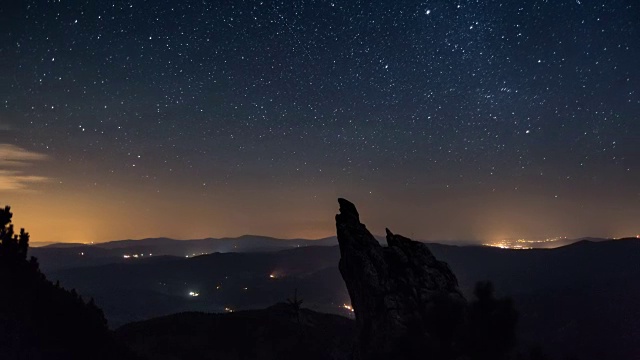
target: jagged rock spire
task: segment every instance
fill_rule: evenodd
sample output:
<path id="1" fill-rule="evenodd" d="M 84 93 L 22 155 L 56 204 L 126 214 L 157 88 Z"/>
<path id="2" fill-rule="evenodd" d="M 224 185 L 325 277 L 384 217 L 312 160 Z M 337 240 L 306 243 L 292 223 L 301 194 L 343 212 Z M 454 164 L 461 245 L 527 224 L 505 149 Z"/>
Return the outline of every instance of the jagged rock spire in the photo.
<path id="1" fill-rule="evenodd" d="M 339 268 L 348 290 L 355 313 L 357 326 L 357 337 L 354 356 L 355 360 L 388 359 L 438 359 L 450 358 L 455 351 L 453 342 L 455 327 L 466 300 L 458 289 L 457 279 L 446 263 L 437 260 L 425 244 L 397 235 L 386 229 L 388 247 L 383 247 L 359 220 L 359 215 L 355 205 L 347 200 L 339 198 L 340 213 L 336 215 L 337 236 L 341 253 Z"/>

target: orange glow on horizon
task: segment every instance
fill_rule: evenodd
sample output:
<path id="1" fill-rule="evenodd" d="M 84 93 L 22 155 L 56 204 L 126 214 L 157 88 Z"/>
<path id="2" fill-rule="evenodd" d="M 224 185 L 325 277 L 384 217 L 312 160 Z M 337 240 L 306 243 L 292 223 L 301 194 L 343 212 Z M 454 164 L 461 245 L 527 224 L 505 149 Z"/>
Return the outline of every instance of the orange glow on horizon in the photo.
<path id="1" fill-rule="evenodd" d="M 115 240 L 166 237 L 177 239 L 236 237 L 249 234 L 288 239 L 295 238 L 319 239 L 335 235 L 334 216 L 338 210 L 337 195 L 332 191 L 310 199 L 304 188 L 285 188 L 270 191 L 246 193 L 239 191 L 222 192 L 214 197 L 204 197 L 179 191 L 160 193 L 146 189 L 114 189 L 102 191 L 72 188 L 56 189 L 44 188 L 34 192 L 15 192 L 4 194 L 1 205 L 10 205 L 14 214 L 13 222 L 17 228 L 25 228 L 31 235 L 31 243 L 63 242 L 68 243 L 97 243 Z M 637 233 L 637 218 L 640 212 L 626 211 L 614 214 L 608 222 L 599 219 L 598 207 L 583 208 L 578 202 L 577 207 L 554 208 L 541 201 L 527 202 L 528 198 L 499 200 L 502 202 L 474 204 L 465 198 L 451 199 L 436 194 L 431 200 L 414 196 L 407 198 L 400 195 L 392 200 L 352 197 L 361 214 L 361 219 L 374 234 L 383 234 L 385 226 L 398 233 L 416 239 L 429 241 L 470 240 L 483 243 L 477 239 L 495 239 L 524 237 L 542 230 L 551 233 L 556 231 L 572 238 L 587 236 L 615 238 Z M 560 216 L 559 212 L 575 214 L 571 221 Z M 514 211 L 511 202 L 517 202 L 522 211 Z"/>

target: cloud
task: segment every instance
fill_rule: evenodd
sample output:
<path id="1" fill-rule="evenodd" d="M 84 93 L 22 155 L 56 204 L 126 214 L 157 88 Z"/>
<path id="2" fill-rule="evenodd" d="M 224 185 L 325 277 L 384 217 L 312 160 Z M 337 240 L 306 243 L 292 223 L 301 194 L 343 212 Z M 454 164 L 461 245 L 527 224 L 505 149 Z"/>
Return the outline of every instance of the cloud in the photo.
<path id="1" fill-rule="evenodd" d="M 15 190 L 28 190 L 29 186 L 34 183 L 47 182 L 48 178 L 40 176 L 27 175 L 23 175 L 21 172 L 15 171 L 0 170 L 0 191 Z"/>
<path id="2" fill-rule="evenodd" d="M 0 144 L 0 191 L 17 190 L 28 190 L 31 185 L 35 183 L 39 183 L 48 181 L 47 177 L 33 175 L 26 172 L 25 168 L 36 162 L 48 159 L 46 155 L 39 153 L 30 151 L 14 145 L 8 144 Z"/>
<path id="3" fill-rule="evenodd" d="M 12 164 L 13 163 L 29 162 L 43 160 L 47 159 L 46 155 L 30 151 L 14 145 L 8 144 L 0 144 L 0 165 L 4 165 L 6 163 Z"/>

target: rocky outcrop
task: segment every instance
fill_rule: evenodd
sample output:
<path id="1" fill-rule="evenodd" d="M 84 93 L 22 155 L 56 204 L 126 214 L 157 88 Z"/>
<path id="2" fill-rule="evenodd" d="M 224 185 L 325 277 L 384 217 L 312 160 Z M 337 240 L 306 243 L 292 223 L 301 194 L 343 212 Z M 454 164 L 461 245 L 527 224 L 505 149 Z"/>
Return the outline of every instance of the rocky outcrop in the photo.
<path id="1" fill-rule="evenodd" d="M 348 290 L 356 316 L 357 332 L 354 359 L 359 360 L 384 359 L 455 359 L 457 334 L 466 302 L 458 288 L 457 279 L 446 263 L 437 260 L 425 244 L 392 233 L 387 229 L 387 246 L 383 248 L 360 220 L 358 211 L 352 203 L 344 199 L 338 199 L 341 213 L 336 215 L 337 234 L 341 255 L 339 268 Z"/>

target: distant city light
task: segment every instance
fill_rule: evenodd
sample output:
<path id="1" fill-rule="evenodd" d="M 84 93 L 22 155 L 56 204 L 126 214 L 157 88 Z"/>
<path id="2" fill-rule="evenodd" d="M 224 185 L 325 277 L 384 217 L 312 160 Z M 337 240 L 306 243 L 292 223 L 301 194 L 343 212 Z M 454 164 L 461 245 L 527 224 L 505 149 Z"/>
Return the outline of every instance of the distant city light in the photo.
<path id="1" fill-rule="evenodd" d="M 188 258 L 197 256 L 201 255 L 205 255 L 208 253 L 202 252 L 200 253 L 194 253 L 186 255 L 185 254 L 185 258 Z"/>
<path id="2" fill-rule="evenodd" d="M 566 240 L 568 237 L 553 237 L 555 238 L 550 238 L 539 240 L 520 239 L 514 240 L 505 239 L 490 243 L 482 244 L 485 246 L 496 247 L 504 249 L 527 250 L 525 249 L 542 248 L 553 247 L 554 243 L 562 240 Z M 550 246 L 539 246 L 541 245 L 552 245 Z"/>
<path id="3" fill-rule="evenodd" d="M 354 312 L 354 310 L 352 306 L 351 305 L 343 304 L 342 308 L 343 306 L 343 308 L 348 310 L 352 312 Z"/>
<path id="4" fill-rule="evenodd" d="M 275 279 L 276 277 L 276 275 L 272 274 L 271 274 L 268 276 L 272 279 Z"/>
<path id="5" fill-rule="evenodd" d="M 189 294 L 189 296 L 196 297 L 198 297 L 200 294 L 198 292 L 190 291 Z"/>
<path id="6" fill-rule="evenodd" d="M 234 311 L 234 310 L 228 307 L 224 307 L 226 308 L 224 309 L 226 312 L 233 313 Z"/>
<path id="7" fill-rule="evenodd" d="M 122 258 L 128 259 L 133 257 L 134 258 L 144 257 L 146 255 L 142 254 L 126 254 L 122 256 L 124 257 Z M 152 256 L 151 252 L 148 256 Z M 84 253 L 81 254 L 84 255 Z"/>

